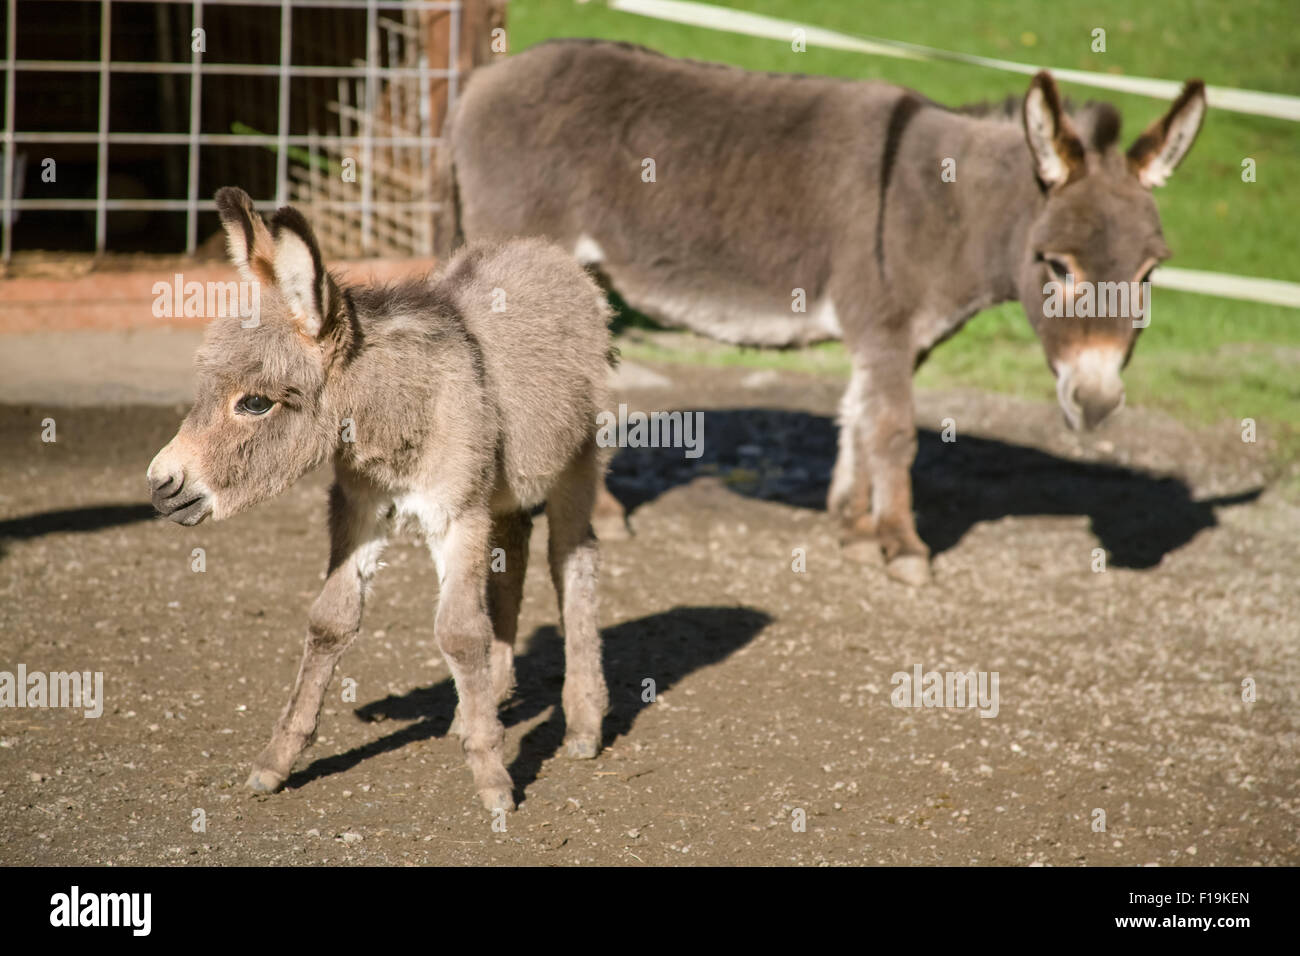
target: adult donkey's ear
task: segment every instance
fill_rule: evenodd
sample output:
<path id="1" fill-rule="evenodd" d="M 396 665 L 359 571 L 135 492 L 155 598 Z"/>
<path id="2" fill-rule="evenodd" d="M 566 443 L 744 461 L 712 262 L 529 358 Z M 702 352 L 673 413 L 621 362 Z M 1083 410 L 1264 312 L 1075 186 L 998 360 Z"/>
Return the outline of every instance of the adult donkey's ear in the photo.
<path id="1" fill-rule="evenodd" d="M 274 239 L 274 266 L 275 282 L 286 302 L 294 319 L 304 334 L 314 338 L 320 336 L 333 307 L 336 290 L 325 269 L 317 242 L 307 220 L 295 208 L 286 206 L 280 209 L 273 215 L 271 223 Z"/>
<path id="2" fill-rule="evenodd" d="M 1023 105 L 1023 121 L 1027 143 L 1034 161 L 1037 175 L 1045 187 L 1059 186 L 1081 176 L 1086 170 L 1084 145 L 1063 107 L 1057 86 L 1051 74 L 1044 70 L 1034 76 Z"/>
<path id="3" fill-rule="evenodd" d="M 1197 78 L 1188 81 L 1166 114 L 1146 129 L 1130 147 L 1126 155 L 1129 168 L 1144 186 L 1151 188 L 1163 185 L 1190 149 L 1196 138 L 1206 113 L 1207 103 L 1204 83 Z"/>
<path id="4" fill-rule="evenodd" d="M 261 217 L 255 210 L 250 195 L 236 187 L 223 187 L 215 194 L 215 202 L 227 239 L 228 255 L 244 281 L 274 282 L 273 262 L 274 248 L 271 234 Z"/>

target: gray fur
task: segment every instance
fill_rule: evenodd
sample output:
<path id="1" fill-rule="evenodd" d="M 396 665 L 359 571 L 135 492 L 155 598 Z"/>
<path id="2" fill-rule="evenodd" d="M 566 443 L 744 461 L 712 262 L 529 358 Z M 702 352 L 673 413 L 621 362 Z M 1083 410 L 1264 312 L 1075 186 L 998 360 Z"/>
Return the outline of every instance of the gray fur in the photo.
<path id="1" fill-rule="evenodd" d="M 586 259 L 636 308 L 661 321 L 735 343 L 786 347 L 842 336 L 855 368 L 843 408 L 841 446 L 828 503 L 843 525 L 846 544 L 879 543 L 895 577 L 915 583 L 926 579 L 928 551 L 914 531 L 909 473 L 916 446 L 910 377 L 924 356 L 981 308 L 1019 298 L 1041 340 L 1070 425 L 1092 426 L 1119 404 L 1123 394 L 1119 373 L 1137 334 L 1128 322 L 1048 320 L 1044 315 L 1045 254 L 1070 253 L 1082 279 L 1133 282 L 1144 265 L 1167 257 L 1155 203 L 1136 175 L 1152 165 L 1174 119 L 1181 147 L 1165 151 L 1165 168 L 1182 158 L 1203 115 L 1204 88 L 1194 80 L 1164 119 L 1151 127 L 1125 157 L 1114 150 L 1118 114 L 1095 104 L 1079 111 L 1077 131 L 1046 72 L 1034 78 L 1016 122 L 948 110 L 909 90 L 881 83 L 762 73 L 675 59 L 623 44 L 570 40 L 546 43 L 474 73 L 450 127 L 460 227 L 469 239 L 523 235 L 549 236 Z M 1075 371 L 1083 352 L 1113 360 L 1114 369 Z M 956 160 L 956 182 L 941 178 L 944 159 Z M 655 161 L 656 182 L 642 181 L 643 160 Z M 806 312 L 793 311 L 798 289 L 805 295 Z"/>
<path id="2" fill-rule="evenodd" d="M 223 189 L 217 197 L 237 269 L 264 282 L 260 324 L 244 329 L 238 316 L 213 320 L 197 357 L 198 395 L 178 434 L 150 465 L 148 478 L 157 510 L 186 525 L 228 517 L 276 494 L 318 464 L 332 458 L 336 477 L 330 495 L 330 556 L 326 583 L 311 610 L 304 654 L 294 691 L 248 781 L 255 790 L 276 790 L 314 737 L 323 696 L 338 659 L 358 634 L 366 591 L 393 523 L 412 518 L 427 537 L 441 580 L 435 635 L 455 680 L 460 701 L 456 722 L 480 797 L 488 808 L 513 808 L 512 784 L 503 764 L 497 706 L 513 686 L 513 647 L 533 508 L 547 506 L 550 560 L 561 609 L 568 663 L 563 696 L 570 756 L 595 756 L 607 703 L 596 617 L 597 545 L 589 523 L 605 460 L 595 441 L 597 411 L 605 406 L 609 355 L 608 308 L 599 289 L 567 253 L 538 239 L 472 244 L 452 259 L 441 276 L 380 286 L 345 286 L 325 272 L 309 225 L 291 208 L 276 213 L 269 232 L 241 190 Z M 249 414 L 250 396 L 264 396 L 275 403 L 265 414 Z M 505 569 L 489 570 L 497 547 L 504 551 Z"/>

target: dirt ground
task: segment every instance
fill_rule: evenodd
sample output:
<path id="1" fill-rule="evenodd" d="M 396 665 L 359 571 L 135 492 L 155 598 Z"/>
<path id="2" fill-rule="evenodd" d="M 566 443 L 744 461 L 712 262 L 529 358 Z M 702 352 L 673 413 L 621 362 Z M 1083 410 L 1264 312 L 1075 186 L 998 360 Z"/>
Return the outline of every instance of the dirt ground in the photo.
<path id="1" fill-rule="evenodd" d="M 706 409 L 703 458 L 668 449 L 624 450 L 614 464 L 612 487 L 632 508 L 633 537 L 604 547 L 602 617 L 612 706 L 602 755 L 581 763 L 559 756 L 562 647 L 544 561 L 545 522 L 536 527 L 520 629 L 519 692 L 502 712 L 519 809 L 499 833 L 478 803 L 457 741 L 447 735 L 455 696 L 432 635 L 437 582 L 427 552 L 408 536 L 390 547 L 359 638 L 335 674 L 318 738 L 281 794 L 257 797 L 242 786 L 295 676 L 307 609 L 322 579 L 324 472 L 231 522 L 186 529 L 151 518 L 143 471 L 184 413 L 172 394 L 128 404 L 62 404 L 54 393 L 0 405 L 0 671 L 102 670 L 107 701 L 98 720 L 67 710 L 0 710 L 0 864 L 229 864 L 1299 864 L 1300 511 L 1270 491 L 1267 448 L 1243 443 L 1233 423 L 1200 432 L 1132 407 L 1091 439 L 1066 433 L 1054 407 L 977 392 L 922 392 L 916 505 L 921 533 L 935 551 L 934 585 L 916 591 L 888 579 L 881 568 L 844 561 L 822 505 L 835 445 L 832 417 L 843 382 L 781 373 L 662 366 L 625 372 L 623 399 L 636 409 Z M 999 712 L 892 707 L 891 674 L 921 670 L 999 672 Z M 57 442 L 40 441 L 44 418 L 56 419 Z M 943 419 L 954 419 L 957 441 L 940 440 Z M 793 549 L 805 549 L 806 572 L 792 571 Z M 191 571 L 193 549 L 202 547 L 207 570 Z M 1095 548 L 1106 549 L 1106 571 L 1093 572 Z M 344 677 L 356 682 L 356 702 L 344 701 Z M 655 681 L 657 700 L 642 700 L 644 679 Z M 1258 699 L 1242 701 L 1247 677 Z"/>

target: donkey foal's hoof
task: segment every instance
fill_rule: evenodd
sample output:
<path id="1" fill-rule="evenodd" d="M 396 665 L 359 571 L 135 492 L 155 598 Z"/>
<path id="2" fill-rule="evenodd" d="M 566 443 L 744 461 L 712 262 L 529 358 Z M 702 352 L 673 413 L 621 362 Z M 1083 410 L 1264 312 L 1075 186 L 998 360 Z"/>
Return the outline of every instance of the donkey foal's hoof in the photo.
<path id="1" fill-rule="evenodd" d="M 565 756 L 574 759 L 591 759 L 597 756 L 600 748 L 599 740 L 593 736 L 571 736 L 565 740 Z"/>
<path id="2" fill-rule="evenodd" d="M 285 777 L 281 776 L 270 770 L 264 769 L 258 769 L 251 773 L 246 784 L 252 790 L 262 793 L 273 793 L 279 789 L 285 781 Z"/>
<path id="3" fill-rule="evenodd" d="M 516 808 L 510 788 L 489 788 L 478 792 L 484 808 L 491 812 L 497 810 L 514 811 Z"/>
<path id="4" fill-rule="evenodd" d="M 922 586 L 930 582 L 931 577 L 928 559 L 924 556 L 914 555 L 902 555 L 887 563 L 886 569 L 889 576 L 903 583 L 916 587 Z"/>

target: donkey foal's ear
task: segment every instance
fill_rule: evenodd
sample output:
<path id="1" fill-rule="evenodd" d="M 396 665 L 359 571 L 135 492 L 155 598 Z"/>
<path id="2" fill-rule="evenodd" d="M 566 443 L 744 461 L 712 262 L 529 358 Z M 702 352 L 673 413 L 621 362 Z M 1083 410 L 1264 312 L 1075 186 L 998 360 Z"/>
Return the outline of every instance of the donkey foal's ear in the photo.
<path id="1" fill-rule="evenodd" d="M 226 235 L 229 258 L 244 281 L 273 282 L 273 241 L 266 224 L 255 210 L 250 195 L 236 187 L 223 187 L 215 194 L 215 203 Z"/>
<path id="2" fill-rule="evenodd" d="M 330 312 L 330 285 L 314 235 L 305 218 L 294 207 L 283 207 L 274 214 L 271 222 L 274 235 L 274 267 L 275 281 L 293 316 L 304 334 L 314 337 L 319 335 Z"/>
<path id="3" fill-rule="evenodd" d="M 1144 186 L 1151 188 L 1163 185 L 1191 148 L 1202 124 L 1207 108 L 1205 85 L 1200 79 L 1188 81 L 1165 115 L 1148 127 L 1132 145 L 1126 154 L 1129 168 Z"/>
<path id="4" fill-rule="evenodd" d="M 1023 104 L 1023 121 L 1027 142 L 1035 164 L 1036 173 L 1045 186 L 1052 187 L 1063 184 L 1085 172 L 1084 145 L 1064 110 L 1056 84 L 1050 73 L 1044 70 L 1035 75 Z"/>

